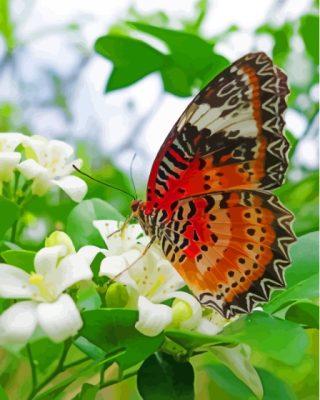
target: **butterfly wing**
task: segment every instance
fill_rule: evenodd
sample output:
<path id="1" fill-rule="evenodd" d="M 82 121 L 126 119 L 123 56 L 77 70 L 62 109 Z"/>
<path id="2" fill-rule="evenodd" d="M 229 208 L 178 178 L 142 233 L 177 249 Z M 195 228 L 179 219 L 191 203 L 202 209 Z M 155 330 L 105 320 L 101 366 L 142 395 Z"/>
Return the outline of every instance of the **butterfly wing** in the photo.
<path id="1" fill-rule="evenodd" d="M 237 61 L 215 78 L 198 94 L 179 119 L 161 147 L 152 167 L 148 183 L 147 196 L 147 205 L 151 210 L 154 206 L 162 208 L 181 198 L 231 188 L 273 189 L 281 185 L 287 166 L 287 153 L 289 145 L 282 133 L 284 125 L 283 114 L 286 107 L 285 98 L 288 92 L 286 75 L 275 66 L 264 53 L 253 53 L 245 56 Z"/>
<path id="2" fill-rule="evenodd" d="M 287 153 L 289 145 L 283 134 L 283 113 L 286 107 L 285 97 L 288 93 L 286 75 L 263 53 L 252 53 L 238 60 L 209 83 L 190 104 L 175 125 L 162 146 L 153 164 L 148 183 L 147 199 L 140 219 L 144 219 L 156 210 L 159 221 L 156 232 L 165 254 L 185 280 L 191 289 L 203 304 L 214 308 L 228 318 L 236 313 L 249 312 L 255 303 L 265 301 L 269 298 L 271 288 L 284 287 L 283 268 L 289 264 L 288 247 L 295 239 L 290 226 L 293 217 L 268 190 L 281 186 L 287 167 Z"/>
<path id="3" fill-rule="evenodd" d="M 162 249 L 202 304 L 214 308 L 228 319 L 236 313 L 250 312 L 256 303 L 268 301 L 271 288 L 284 288 L 283 268 L 289 264 L 288 245 L 295 240 L 290 227 L 292 216 L 279 202 L 273 194 L 264 191 L 244 190 L 233 190 L 214 193 L 189 199 L 183 199 L 178 202 L 169 221 L 160 233 Z"/>

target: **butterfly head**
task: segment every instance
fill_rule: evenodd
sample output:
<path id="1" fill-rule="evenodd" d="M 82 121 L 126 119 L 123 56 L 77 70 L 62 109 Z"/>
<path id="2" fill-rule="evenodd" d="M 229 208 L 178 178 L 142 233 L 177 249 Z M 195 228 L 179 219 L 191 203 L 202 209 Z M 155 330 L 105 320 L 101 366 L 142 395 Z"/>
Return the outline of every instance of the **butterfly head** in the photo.
<path id="1" fill-rule="evenodd" d="M 139 209 L 140 209 L 143 202 L 141 200 L 135 199 L 131 202 L 131 209 L 134 217 L 137 217 L 139 213 Z"/>

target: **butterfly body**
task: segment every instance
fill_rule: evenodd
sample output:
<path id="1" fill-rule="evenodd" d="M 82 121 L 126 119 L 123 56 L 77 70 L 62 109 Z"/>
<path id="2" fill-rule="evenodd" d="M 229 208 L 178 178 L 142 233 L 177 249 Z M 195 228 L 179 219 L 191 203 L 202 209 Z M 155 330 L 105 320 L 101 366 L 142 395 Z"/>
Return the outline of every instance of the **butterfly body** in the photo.
<path id="1" fill-rule="evenodd" d="M 237 313 L 249 312 L 254 304 L 268 300 L 272 288 L 284 287 L 283 268 L 289 264 L 288 247 L 295 239 L 290 226 L 292 216 L 269 190 L 281 186 L 287 166 L 288 143 L 282 133 L 284 125 L 282 114 L 286 107 L 285 97 L 288 93 L 285 74 L 272 64 L 271 60 L 263 53 L 252 53 L 240 59 L 219 75 L 200 92 L 179 119 L 161 147 L 152 167 L 148 183 L 147 198 L 146 202 L 134 200 L 131 209 L 146 233 L 160 244 L 165 255 L 181 275 L 202 304 L 214 308 L 227 318 Z"/>

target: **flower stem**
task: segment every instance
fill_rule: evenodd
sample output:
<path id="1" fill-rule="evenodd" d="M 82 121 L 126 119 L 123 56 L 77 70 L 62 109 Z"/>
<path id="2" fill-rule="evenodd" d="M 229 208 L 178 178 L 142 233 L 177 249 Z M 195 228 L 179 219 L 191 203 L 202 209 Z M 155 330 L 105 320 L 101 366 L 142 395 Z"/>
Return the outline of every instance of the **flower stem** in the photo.
<path id="1" fill-rule="evenodd" d="M 11 228 L 11 242 L 14 243 L 15 243 L 17 230 L 18 222 L 18 218 L 14 223 Z"/>
<path id="2" fill-rule="evenodd" d="M 35 390 L 35 389 L 37 385 L 37 376 L 36 365 L 33 358 L 30 344 L 28 344 L 26 348 L 29 360 L 30 368 L 31 368 L 32 382 L 32 391 Z"/>
<path id="3" fill-rule="evenodd" d="M 70 368 L 73 366 L 80 364 L 80 363 L 88 360 L 88 357 L 86 357 L 69 364 L 70 365 L 64 365 L 68 352 L 71 346 L 72 342 L 71 340 L 67 340 L 64 344 L 64 347 L 60 358 L 58 364 L 52 373 L 41 383 L 37 386 L 37 380 L 34 380 L 34 376 L 32 373 L 32 380 L 33 384 L 32 386 L 32 390 L 27 400 L 32 400 L 38 392 L 54 379 L 57 375 L 64 371 L 68 368 Z M 31 351 L 28 350 L 29 357 L 30 361 L 30 366 L 31 364 L 32 355 L 31 357 Z M 27 349 L 29 348 L 30 350 L 30 346 L 28 344 Z"/>
<path id="4" fill-rule="evenodd" d="M 138 371 L 139 370 L 135 370 L 135 371 L 130 372 L 126 374 L 120 379 L 114 379 L 106 382 L 99 385 L 99 389 L 103 389 L 103 388 L 111 386 L 115 384 L 123 382 L 125 380 L 129 379 L 129 378 L 134 376 L 137 375 Z"/>

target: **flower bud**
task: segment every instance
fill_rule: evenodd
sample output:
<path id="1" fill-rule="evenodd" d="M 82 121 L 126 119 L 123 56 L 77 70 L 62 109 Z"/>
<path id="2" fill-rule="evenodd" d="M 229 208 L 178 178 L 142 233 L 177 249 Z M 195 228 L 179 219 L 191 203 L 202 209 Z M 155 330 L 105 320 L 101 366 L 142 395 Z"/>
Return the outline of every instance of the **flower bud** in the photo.
<path id="1" fill-rule="evenodd" d="M 60 245 L 64 245 L 65 246 L 67 250 L 67 254 L 70 254 L 75 253 L 75 249 L 72 241 L 69 236 L 65 233 L 60 231 L 54 231 L 50 236 L 46 238 L 45 243 L 45 247 L 51 247 Z"/>
<path id="2" fill-rule="evenodd" d="M 172 325 L 175 327 L 179 327 L 182 322 L 190 319 L 193 315 L 192 308 L 187 302 L 179 299 L 175 299 L 172 306 L 172 310 L 173 316 Z"/>
<path id="3" fill-rule="evenodd" d="M 129 295 L 126 286 L 120 283 L 116 282 L 115 282 L 108 287 L 105 297 L 107 307 L 117 308 L 121 308 L 125 307 L 128 302 L 129 298 Z"/>

